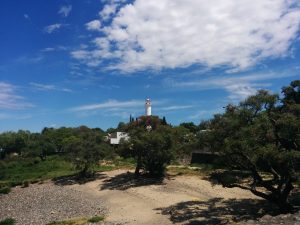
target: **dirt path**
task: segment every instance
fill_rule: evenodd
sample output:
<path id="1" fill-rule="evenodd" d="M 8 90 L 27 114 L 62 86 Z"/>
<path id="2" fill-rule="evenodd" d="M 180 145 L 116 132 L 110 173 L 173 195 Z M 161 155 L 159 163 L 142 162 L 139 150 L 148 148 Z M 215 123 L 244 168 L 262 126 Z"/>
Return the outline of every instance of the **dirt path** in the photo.
<path id="1" fill-rule="evenodd" d="M 165 225 L 177 223 L 184 224 L 192 220 L 203 221 L 203 224 L 212 224 L 214 221 L 206 217 L 212 217 L 217 220 L 226 219 L 235 210 L 245 210 L 241 202 L 255 200 L 255 196 L 244 190 L 233 188 L 229 190 L 218 185 L 212 186 L 209 182 L 196 177 L 182 176 L 164 180 L 162 183 L 154 184 L 145 184 L 143 180 L 137 183 L 132 179 L 130 174 L 123 170 L 118 170 L 105 173 L 98 180 L 81 185 L 76 184 L 69 187 L 80 191 L 88 193 L 96 198 L 102 199 L 109 212 L 106 221 L 118 224 L 147 225 L 165 224 Z"/>

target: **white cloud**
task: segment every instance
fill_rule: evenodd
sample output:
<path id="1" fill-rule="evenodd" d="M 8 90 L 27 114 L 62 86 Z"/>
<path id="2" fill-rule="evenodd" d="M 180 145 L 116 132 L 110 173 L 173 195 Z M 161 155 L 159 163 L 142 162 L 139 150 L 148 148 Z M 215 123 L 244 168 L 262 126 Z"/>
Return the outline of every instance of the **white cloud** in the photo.
<path id="1" fill-rule="evenodd" d="M 58 14 L 59 14 L 64 17 L 68 17 L 68 16 L 70 13 L 72 9 L 72 5 L 66 5 L 64 6 L 63 6 L 59 9 Z"/>
<path id="2" fill-rule="evenodd" d="M 169 106 L 160 108 L 158 109 L 165 111 L 177 110 L 181 110 L 195 107 L 192 105 L 171 105 L 173 106 Z"/>
<path id="3" fill-rule="evenodd" d="M 290 69 L 286 71 L 276 72 L 269 72 L 255 73 L 242 76 L 223 76 L 219 77 L 215 76 L 205 79 L 192 79 L 188 80 L 176 79 L 168 79 L 168 78 L 164 80 L 164 86 L 174 88 L 177 90 L 181 89 L 188 90 L 201 90 L 222 89 L 229 93 L 228 98 L 233 101 L 238 101 L 242 100 L 251 95 L 255 94 L 257 90 L 269 86 L 269 83 L 266 83 L 266 81 L 271 81 L 277 79 L 288 77 L 293 77 L 297 73 L 298 73 L 297 69 Z"/>
<path id="4" fill-rule="evenodd" d="M 0 120 L 5 120 L 9 119 L 18 120 L 24 120 L 32 118 L 32 116 L 28 114 L 26 115 L 14 115 L 10 113 L 11 114 L 5 113 L 0 113 Z"/>
<path id="5" fill-rule="evenodd" d="M 25 14 L 23 15 L 25 19 L 30 19 L 29 15 L 27 14 Z"/>
<path id="6" fill-rule="evenodd" d="M 208 1 L 204 0 L 153 0 L 149 1 L 135 0 L 132 4 L 128 4 L 120 8 L 115 15 L 114 1 L 102 10 L 103 18 L 112 17 L 112 23 L 102 29 L 105 33 L 104 37 L 110 46 L 110 54 L 105 55 L 90 53 L 90 58 L 82 63 L 90 61 L 99 62 L 103 59 L 118 59 L 116 64 L 109 68 L 130 72 L 139 70 L 186 67 L 195 64 L 199 64 L 209 67 L 229 66 L 230 69 L 241 70 L 248 68 L 267 58 L 282 57 L 289 55 L 289 50 L 292 43 L 297 37 L 300 21 L 300 7 L 297 0 L 215 0 Z M 94 22 L 94 30 L 100 30 L 99 22 Z M 99 50 L 96 48 L 91 52 Z"/>
<path id="7" fill-rule="evenodd" d="M 109 19 L 110 17 L 116 13 L 117 6 L 114 4 L 108 4 L 106 5 L 105 5 L 103 9 L 101 9 L 103 10 L 99 12 L 99 15 L 104 21 Z"/>
<path id="8" fill-rule="evenodd" d="M 218 113 L 220 113 L 221 110 L 220 109 L 217 109 L 213 110 L 202 110 L 198 111 L 192 115 L 187 118 L 192 119 L 196 119 L 201 120 L 199 119 L 204 119 L 211 116 L 212 115 Z"/>
<path id="9" fill-rule="evenodd" d="M 51 47 L 47 47 L 43 49 L 42 48 L 41 52 L 50 52 L 55 51 L 55 48 Z"/>
<path id="10" fill-rule="evenodd" d="M 73 111 L 82 111 L 97 110 L 102 109 L 117 110 L 127 108 L 137 107 L 141 107 L 141 109 L 144 105 L 144 101 L 136 100 L 123 101 L 113 100 L 109 100 L 107 101 L 102 103 L 86 105 L 79 106 L 71 109 Z"/>
<path id="11" fill-rule="evenodd" d="M 58 46 L 54 47 L 47 47 L 39 51 L 43 52 L 47 52 L 60 51 L 64 51 L 68 49 L 67 47 L 63 46 Z"/>
<path id="12" fill-rule="evenodd" d="M 30 84 L 35 90 L 42 91 L 59 91 L 68 92 L 72 92 L 72 90 L 67 88 L 61 88 L 55 85 L 49 84 L 44 84 L 32 82 L 30 82 Z"/>
<path id="13" fill-rule="evenodd" d="M 49 34 L 50 34 L 59 29 L 63 26 L 63 24 L 57 23 L 55 24 L 49 25 L 45 27 L 44 28 L 44 32 L 48 33 Z"/>
<path id="14" fill-rule="evenodd" d="M 56 88 L 54 85 L 50 85 L 42 84 L 32 82 L 29 84 L 35 88 L 35 89 L 43 91 L 55 90 Z"/>
<path id="15" fill-rule="evenodd" d="M 101 22 L 98 20 L 94 20 L 92 21 L 91 21 L 85 24 L 87 30 L 94 31 L 100 31 L 101 29 Z"/>
<path id="16" fill-rule="evenodd" d="M 25 101 L 24 98 L 16 93 L 17 87 L 11 84 L 3 82 L 0 82 L 0 109 L 23 109 L 33 107 L 33 105 L 32 104 Z"/>

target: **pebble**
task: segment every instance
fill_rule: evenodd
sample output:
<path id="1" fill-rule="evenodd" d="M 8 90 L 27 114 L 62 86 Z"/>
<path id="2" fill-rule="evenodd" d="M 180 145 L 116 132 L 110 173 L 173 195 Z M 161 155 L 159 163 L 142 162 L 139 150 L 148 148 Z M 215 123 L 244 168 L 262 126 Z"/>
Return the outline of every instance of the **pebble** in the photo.
<path id="1" fill-rule="evenodd" d="M 51 182 L 49 182 L 42 184 L 33 184 L 26 188 L 15 187 L 10 193 L 5 195 L 0 195 L 0 221 L 9 218 L 15 219 L 17 225 L 44 225 L 53 221 L 61 221 L 81 217 L 91 217 L 95 215 L 105 215 L 107 211 L 102 200 L 83 192 L 73 189 L 72 186 L 60 186 L 56 185 Z M 104 224 L 103 222 L 98 224 Z"/>

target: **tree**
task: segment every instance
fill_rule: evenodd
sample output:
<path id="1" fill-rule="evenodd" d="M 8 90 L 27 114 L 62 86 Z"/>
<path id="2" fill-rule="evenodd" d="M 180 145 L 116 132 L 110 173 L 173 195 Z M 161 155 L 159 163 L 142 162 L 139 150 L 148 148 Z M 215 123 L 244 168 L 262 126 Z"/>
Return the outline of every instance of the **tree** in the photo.
<path id="1" fill-rule="evenodd" d="M 281 99 L 276 95 L 269 94 L 267 91 L 260 90 L 255 96 L 250 97 L 236 106 L 232 105 L 228 105 L 224 114 L 217 114 L 209 123 L 209 132 L 203 133 L 202 139 L 209 148 L 218 152 L 224 156 L 224 158 L 231 169 L 241 169 L 250 173 L 252 179 L 251 183 L 228 180 L 223 180 L 223 185 L 229 187 L 238 187 L 249 190 L 254 194 L 270 201 L 278 205 L 281 211 L 288 211 L 292 208 L 288 201 L 288 197 L 290 193 L 294 188 L 293 184 L 298 178 L 296 175 L 299 170 L 300 152 L 300 81 L 293 81 L 290 86 L 282 88 L 283 98 Z"/>
<path id="2" fill-rule="evenodd" d="M 165 169 L 167 164 L 169 164 L 173 156 L 172 149 L 172 130 L 170 126 L 166 125 L 162 125 L 162 120 L 156 116 L 142 116 L 132 123 L 127 125 L 126 131 L 129 133 L 130 139 L 127 141 L 122 141 L 119 148 L 122 155 L 127 155 L 132 156 L 136 158 L 137 162 L 135 173 L 137 175 L 139 175 L 141 170 L 153 177 L 159 177 L 164 175 Z M 150 127 L 152 129 L 146 129 Z"/>
<path id="3" fill-rule="evenodd" d="M 162 123 L 162 125 L 167 125 L 167 122 L 165 116 L 163 116 Z"/>
<path id="4" fill-rule="evenodd" d="M 184 122 L 186 123 L 181 123 L 179 126 L 183 127 L 189 130 L 190 132 L 195 133 L 200 129 L 192 122 Z"/>
<path id="5" fill-rule="evenodd" d="M 193 133 L 188 129 L 183 126 L 176 126 L 178 127 L 173 127 L 171 132 L 172 136 L 172 140 L 173 146 L 172 148 L 174 156 L 176 160 L 182 163 L 190 163 L 190 158 L 192 151 L 196 149 L 196 137 L 195 133 Z"/>
<path id="6" fill-rule="evenodd" d="M 101 134 L 98 132 L 82 126 L 74 130 L 73 135 L 68 137 L 63 140 L 63 145 L 65 150 L 67 154 L 67 159 L 73 163 L 76 169 L 80 171 L 80 176 L 84 177 L 88 176 L 93 173 L 93 166 L 96 165 L 103 156 L 102 150 L 105 144 L 102 142 L 103 138 Z"/>
<path id="7" fill-rule="evenodd" d="M 137 160 L 137 164 L 135 172 L 136 175 L 139 175 L 141 169 L 142 169 L 151 176 L 155 177 L 159 177 L 164 175 L 165 169 L 167 164 L 169 164 L 172 158 L 172 154 L 171 150 L 172 142 L 170 132 L 167 128 L 160 127 L 157 129 L 149 132 L 145 130 L 141 129 L 136 130 L 135 134 L 131 134 L 130 143 L 131 149 L 133 153 Z"/>

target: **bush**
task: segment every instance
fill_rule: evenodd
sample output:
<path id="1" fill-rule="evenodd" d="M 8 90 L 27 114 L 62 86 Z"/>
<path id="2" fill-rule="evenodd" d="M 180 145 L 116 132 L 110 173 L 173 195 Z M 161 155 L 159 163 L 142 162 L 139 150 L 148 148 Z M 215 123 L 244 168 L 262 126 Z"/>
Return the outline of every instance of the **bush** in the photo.
<path id="1" fill-rule="evenodd" d="M 104 220 L 104 217 L 102 216 L 95 216 L 93 217 L 89 219 L 88 218 L 88 222 L 92 223 L 96 223 Z"/>
<path id="2" fill-rule="evenodd" d="M 15 220 L 11 218 L 7 218 L 7 219 L 0 221 L 0 225 L 14 225 L 15 224 Z"/>
<path id="3" fill-rule="evenodd" d="M 22 188 L 30 187 L 29 186 L 29 181 L 27 180 L 23 182 Z"/>
<path id="4" fill-rule="evenodd" d="M 8 194 L 11 190 L 11 188 L 7 186 L 3 187 L 0 187 L 0 194 Z M 1 225 L 1 222 L 0 224 Z"/>

